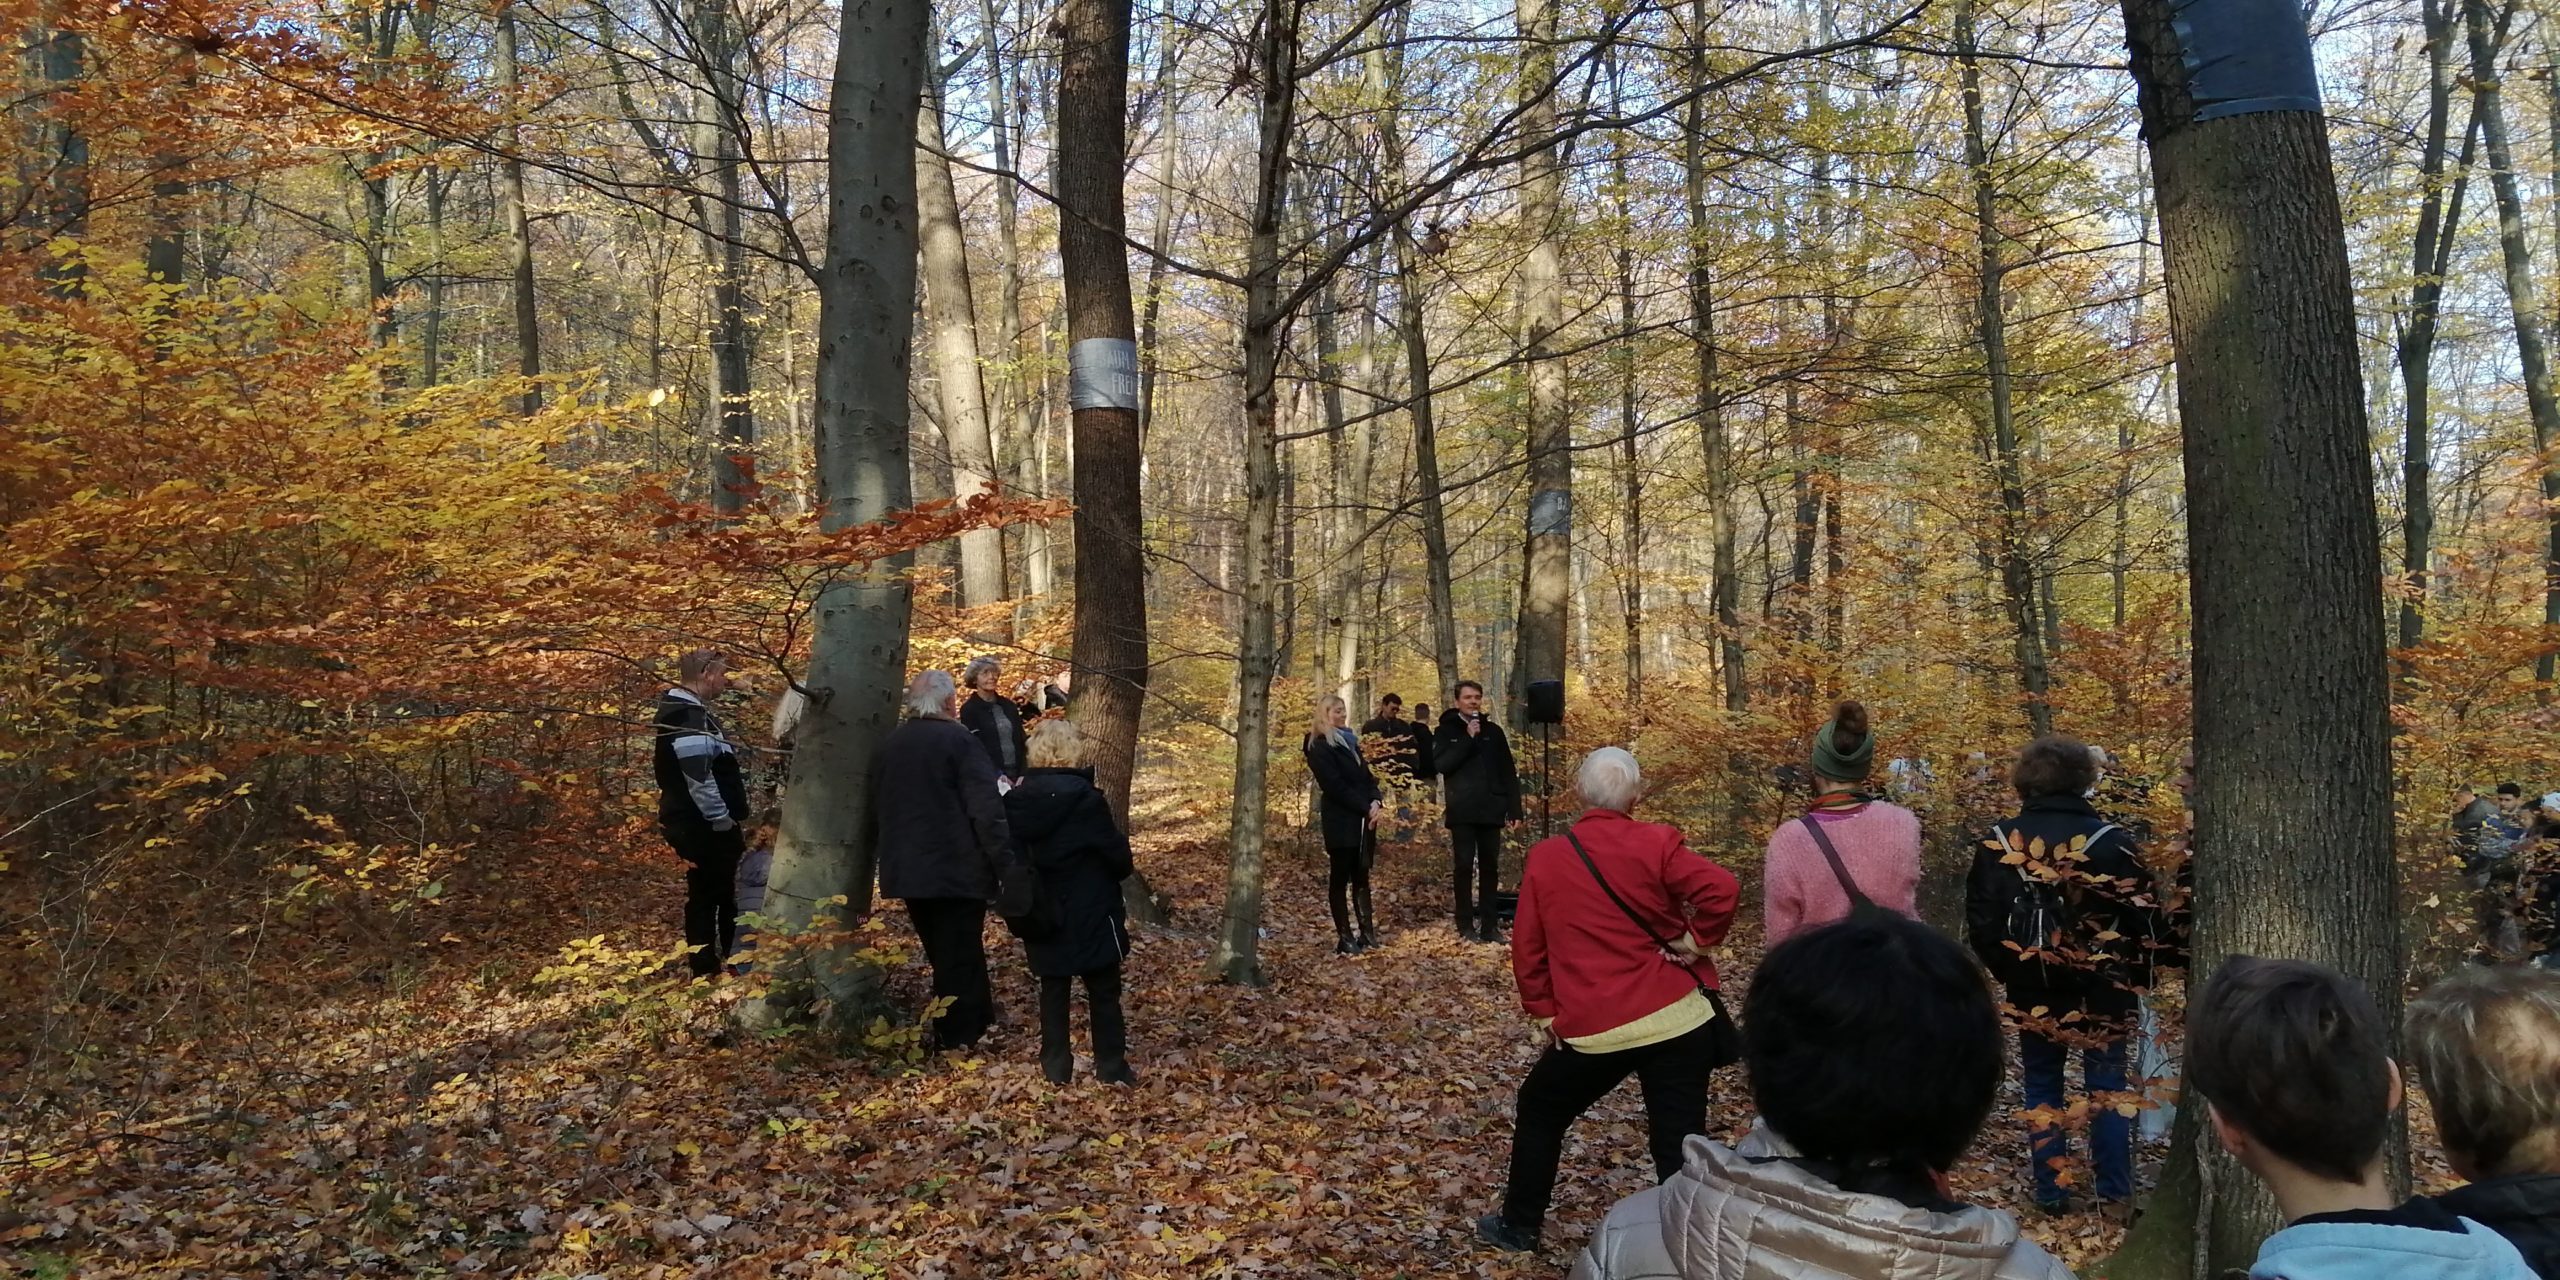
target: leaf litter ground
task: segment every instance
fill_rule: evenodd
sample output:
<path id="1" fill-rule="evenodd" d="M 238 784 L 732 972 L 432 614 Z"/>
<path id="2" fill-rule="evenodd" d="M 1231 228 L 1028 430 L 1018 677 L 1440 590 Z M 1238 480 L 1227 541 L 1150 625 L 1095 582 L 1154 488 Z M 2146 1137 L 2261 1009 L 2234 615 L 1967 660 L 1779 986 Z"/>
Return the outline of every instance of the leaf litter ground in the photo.
<path id="1" fill-rule="evenodd" d="M 730 1031 L 729 1009 L 748 984 L 529 982 L 578 925 L 599 917 L 630 947 L 671 947 L 682 877 L 660 856 L 638 857 L 617 882 L 581 885 L 591 920 L 541 922 L 522 904 L 462 923 L 388 990 L 271 999 L 234 1036 L 107 1064 L 78 1119 L 0 1123 L 0 1253 L 23 1274 L 96 1276 L 959 1277 L 1523 1277 L 1559 1275 L 1609 1205 L 1649 1181 L 1635 1085 L 1624 1086 L 1575 1126 L 1541 1255 L 1500 1256 L 1474 1244 L 1471 1225 L 1502 1189 L 1514 1090 L 1537 1050 L 1513 1000 L 1505 948 L 1460 942 L 1449 928 L 1445 853 L 1431 842 L 1387 848 L 1377 874 L 1383 949 L 1354 959 L 1332 956 L 1320 855 L 1285 850 L 1271 864 L 1265 989 L 1226 987 L 1203 978 L 1225 862 L 1218 843 L 1199 826 L 1142 840 L 1142 861 L 1180 909 L 1173 930 L 1142 930 L 1126 983 L 1137 1088 L 1095 1085 L 1083 1056 L 1076 1084 L 1054 1088 L 1038 1074 L 1035 986 L 1000 927 L 989 932 L 1004 1022 L 975 1055 L 902 1066 L 793 1038 L 761 1039 Z M 1956 1182 L 1974 1200 L 2015 1208 L 2025 1180 L 2008 1104 Z M 2028 1230 L 2075 1264 L 2102 1255 L 2115 1239 L 2093 1216 L 2029 1219 Z M 1729 1139 L 1749 1124 L 1739 1068 L 1718 1074 L 1710 1128 Z M 1756 948 L 1743 937 L 1724 966 L 1736 1009 Z M 912 964 L 890 979 L 904 1008 L 923 1003 L 924 973 Z"/>

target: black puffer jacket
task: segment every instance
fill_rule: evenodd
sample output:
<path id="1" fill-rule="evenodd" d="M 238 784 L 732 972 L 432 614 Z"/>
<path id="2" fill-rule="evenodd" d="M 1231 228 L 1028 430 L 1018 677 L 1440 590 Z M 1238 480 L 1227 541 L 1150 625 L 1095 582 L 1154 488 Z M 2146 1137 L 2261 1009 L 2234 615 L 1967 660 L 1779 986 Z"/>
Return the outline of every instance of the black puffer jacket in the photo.
<path id="1" fill-rule="evenodd" d="M 1318 807 L 1323 841 L 1327 849 L 1356 849 L 1362 845 L 1370 807 L 1383 799 L 1375 776 L 1359 752 L 1337 739 L 1328 742 L 1311 734 L 1302 741 L 1302 755 L 1320 790 Z"/>
<path id="2" fill-rule="evenodd" d="M 1449 826 L 1498 824 L 1522 818 L 1523 812 L 1518 772 L 1506 734 L 1490 717 L 1483 717 L 1480 734 L 1469 735 L 1464 714 L 1453 708 L 1443 713 L 1433 751 L 1433 764 L 1446 782 L 1444 821 Z"/>
<path id="3" fill-rule="evenodd" d="M 1003 799 L 1010 829 L 1038 879 L 1037 907 L 1015 930 L 1023 936 L 1032 972 L 1045 977 L 1090 973 L 1116 966 L 1129 952 L 1121 884 L 1133 869 L 1132 851 L 1088 769 L 1035 768 Z"/>
<path id="4" fill-rule="evenodd" d="M 2541 1280 L 2560 1280 L 2560 1175 L 2528 1175 L 2471 1184 L 2434 1198 L 2442 1208 L 2487 1226 L 2514 1244 Z"/>
<path id="5" fill-rule="evenodd" d="M 934 717 L 916 717 L 898 726 L 881 742 L 871 766 L 879 889 L 883 898 L 998 900 L 1000 874 L 1010 874 L 1014 855 L 993 767 L 975 737 L 956 721 Z"/>
<path id="6" fill-rule="evenodd" d="M 2005 863 L 1987 831 L 1978 842 L 1967 886 L 1967 937 L 1972 948 L 2007 989 L 2008 1003 L 2022 1010 L 2044 1005 L 2057 1016 L 2072 1011 L 2107 1020 L 2130 1019 L 2138 999 L 2136 988 L 2147 988 L 2167 931 L 2151 873 L 2137 855 L 2133 834 L 2109 823 L 2082 796 L 2058 795 L 2028 799 L 2018 814 L 1997 824 L 1997 830 L 2028 844 L 2059 850 L 2078 838 L 2089 838 L 2085 857 L 2057 887 L 2066 904 L 2073 935 L 2064 947 L 2091 957 L 2086 968 L 2054 962 L 2025 962 L 2005 946 L 2011 906 L 2024 880 L 2018 868 Z"/>

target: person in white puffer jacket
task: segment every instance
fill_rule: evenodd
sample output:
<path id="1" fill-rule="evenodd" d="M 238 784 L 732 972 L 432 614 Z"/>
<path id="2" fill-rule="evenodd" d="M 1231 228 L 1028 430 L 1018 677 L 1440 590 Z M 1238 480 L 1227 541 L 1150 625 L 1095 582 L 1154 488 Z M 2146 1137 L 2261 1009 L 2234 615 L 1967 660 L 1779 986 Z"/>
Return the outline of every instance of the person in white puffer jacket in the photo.
<path id="1" fill-rule="evenodd" d="M 1975 1140 L 1994 1103 L 2003 1077 L 2005 1040 L 1992 987 L 1974 959 L 1949 938 L 1918 922 L 1877 912 L 1802 933 L 1769 952 L 1751 984 L 1743 1021 L 1744 1055 L 1760 1120 L 1737 1147 L 1694 1135 L 1685 1142 L 1683 1168 L 1662 1185 L 1620 1201 L 1576 1263 L 1571 1280 L 2072 1280 L 2070 1270 L 2024 1237 L 2009 1214 L 1955 1200 L 1945 1176 Z"/>

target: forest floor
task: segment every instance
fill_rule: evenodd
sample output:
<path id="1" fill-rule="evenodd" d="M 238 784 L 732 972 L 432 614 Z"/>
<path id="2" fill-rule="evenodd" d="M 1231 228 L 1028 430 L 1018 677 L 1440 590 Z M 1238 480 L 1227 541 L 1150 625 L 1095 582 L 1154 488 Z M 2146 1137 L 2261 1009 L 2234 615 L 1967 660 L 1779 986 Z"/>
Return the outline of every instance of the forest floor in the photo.
<path id="1" fill-rule="evenodd" d="M 1141 862 L 1177 906 L 1175 928 L 1142 932 L 1127 978 L 1137 1088 L 1046 1084 L 1037 1070 L 1034 988 L 1009 937 L 989 936 L 1006 1022 L 974 1055 L 898 1063 L 893 1053 L 733 1032 L 729 1013 L 751 982 L 686 983 L 656 975 L 653 957 L 673 946 L 681 875 L 661 851 L 632 859 L 620 882 L 586 885 L 585 921 L 457 901 L 428 962 L 354 991 L 284 992 L 242 1033 L 99 1064 L 95 1107 L 40 1131 L 0 1118 L 0 1264 L 40 1276 L 1392 1277 L 1560 1275 L 1610 1205 L 1649 1181 L 1635 1086 L 1609 1097 L 1573 1130 L 1543 1255 L 1501 1256 L 1475 1244 L 1471 1224 L 1501 1193 L 1515 1087 L 1537 1050 L 1513 999 L 1505 948 L 1459 943 L 1446 921 L 1445 855 L 1434 842 L 1386 849 L 1377 878 L 1382 950 L 1348 960 L 1331 955 L 1320 854 L 1293 847 L 1276 854 L 1269 886 L 1268 989 L 1222 987 L 1203 977 L 1225 869 L 1219 829 L 1142 824 Z M 2016 1209 L 2025 1195 L 2014 1091 L 1955 1183 L 1970 1199 Z M 2115 1238 L 2094 1215 L 2027 1219 L 2029 1232 L 2075 1264 L 2104 1255 Z M 1749 1123 L 1740 1069 L 1719 1073 L 1710 1128 L 1730 1138 Z M 891 975 L 892 994 L 910 1009 L 923 1001 L 918 959 Z M 1744 937 L 1726 968 L 1736 1009 L 1756 948 Z M 880 926 L 906 936 L 893 906 Z"/>

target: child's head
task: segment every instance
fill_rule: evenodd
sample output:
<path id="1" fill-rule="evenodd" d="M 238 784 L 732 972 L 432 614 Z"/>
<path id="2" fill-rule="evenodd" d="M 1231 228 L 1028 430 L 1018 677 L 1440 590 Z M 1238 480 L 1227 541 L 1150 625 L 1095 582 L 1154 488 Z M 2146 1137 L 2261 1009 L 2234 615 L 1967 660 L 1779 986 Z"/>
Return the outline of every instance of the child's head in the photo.
<path id="1" fill-rule="evenodd" d="M 1979 965 L 1964 950 L 1928 925 L 1893 916 L 1852 919 L 1795 936 L 1768 953 L 1749 988 L 1743 1034 L 1753 1100 L 1769 1127 L 1807 1156 L 1852 1165 L 1916 1165 L 1940 1172 L 1953 1167 L 1989 1115 L 2003 1076 L 2004 1039 L 1996 1002 Z"/>
<path id="2" fill-rule="evenodd" d="M 2227 1148 L 2263 1177 L 2271 1156 L 2325 1181 L 2362 1183 L 2379 1160 L 2391 1115 L 2400 1102 L 2398 1071 L 2387 1054 L 2382 1018 L 2366 990 L 2331 969 L 2308 962 L 2233 956 L 2225 960 L 2190 1003 L 2186 1044 L 2186 1081 L 2209 1102 L 2217 1133 Z"/>
<path id="3" fill-rule="evenodd" d="M 2560 973 L 2528 967 L 2473 967 L 2442 980 L 2411 1005 L 2407 1021 L 2410 1062 L 2430 1098 L 2446 1155 L 2456 1172 L 2469 1179 L 2560 1173 Z"/>

